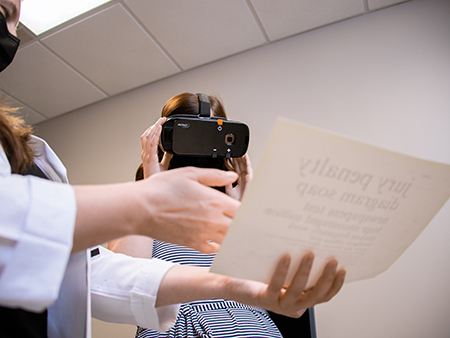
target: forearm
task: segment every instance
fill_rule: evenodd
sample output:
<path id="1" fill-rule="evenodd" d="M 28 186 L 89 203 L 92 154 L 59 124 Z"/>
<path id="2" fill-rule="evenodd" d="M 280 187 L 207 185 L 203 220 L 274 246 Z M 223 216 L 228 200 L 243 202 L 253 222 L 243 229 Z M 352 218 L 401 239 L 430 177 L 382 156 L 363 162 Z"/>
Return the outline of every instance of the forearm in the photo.
<path id="1" fill-rule="evenodd" d="M 190 302 L 190 301 L 217 298 L 226 298 L 227 293 L 226 288 L 226 281 L 227 277 L 210 273 L 208 268 L 178 265 L 171 268 L 162 279 L 157 296 L 156 307 L 165 306 L 172 304 Z"/>
<path id="2" fill-rule="evenodd" d="M 204 268 L 189 266 L 178 265 L 171 268 L 164 277 L 160 285 L 156 302 L 156 306 L 164 306 L 177 303 L 183 303 L 196 300 L 219 298 L 232 300 L 243 303 L 247 305 L 262 307 L 261 296 L 265 292 L 267 285 L 263 283 L 242 280 L 209 272 L 209 268 Z"/>
<path id="3" fill-rule="evenodd" d="M 74 242 L 72 251 L 74 252 L 107 242 L 110 240 L 135 233 L 139 231 L 139 224 L 145 216 L 146 212 L 145 208 L 138 209 L 141 205 L 137 197 L 134 183 L 125 183 L 121 184 L 92 186 L 74 186 L 77 206 L 77 212 L 74 235 Z"/>

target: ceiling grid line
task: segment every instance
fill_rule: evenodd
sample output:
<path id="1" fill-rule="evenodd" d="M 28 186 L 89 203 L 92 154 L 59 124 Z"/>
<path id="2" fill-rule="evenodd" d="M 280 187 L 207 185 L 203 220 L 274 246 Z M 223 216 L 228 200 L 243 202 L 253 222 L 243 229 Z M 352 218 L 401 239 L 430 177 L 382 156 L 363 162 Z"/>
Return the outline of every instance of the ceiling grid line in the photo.
<path id="1" fill-rule="evenodd" d="M 46 50 L 56 58 L 62 63 L 70 69 L 81 78 L 87 82 L 93 87 L 97 89 L 101 94 L 105 96 L 105 98 L 112 97 L 101 88 L 92 80 L 90 79 L 73 65 L 65 59 L 50 47 L 46 45 L 44 40 L 40 40 L 38 43 L 40 46 Z"/>
<path id="2" fill-rule="evenodd" d="M 245 2 L 247 5 L 255 20 L 260 30 L 264 37 L 266 43 L 270 43 L 271 41 L 260 19 L 252 3 L 251 4 L 251 0 L 245 0 Z"/>
<path id="3" fill-rule="evenodd" d="M 369 6 L 368 1 L 370 0 L 362 0 L 363 7 L 364 9 L 364 13 L 368 13 L 369 11 Z"/>
<path id="4" fill-rule="evenodd" d="M 0 90 L 0 94 L 8 99 L 11 99 L 15 101 L 15 103 L 13 106 L 22 110 L 25 109 L 25 111 L 31 111 L 44 119 L 48 119 L 49 117 L 44 114 L 41 113 L 32 108 L 17 98 L 12 95 L 6 95 L 6 93 L 4 91 Z"/>
<path id="5" fill-rule="evenodd" d="M 160 42 L 147 28 L 142 22 L 126 4 L 125 2 L 121 2 L 121 4 L 126 12 L 130 15 L 136 23 L 146 34 L 149 38 L 157 47 L 161 52 L 164 55 L 169 59 L 178 70 L 180 72 L 184 70 L 183 68 L 169 52 L 163 46 Z"/>

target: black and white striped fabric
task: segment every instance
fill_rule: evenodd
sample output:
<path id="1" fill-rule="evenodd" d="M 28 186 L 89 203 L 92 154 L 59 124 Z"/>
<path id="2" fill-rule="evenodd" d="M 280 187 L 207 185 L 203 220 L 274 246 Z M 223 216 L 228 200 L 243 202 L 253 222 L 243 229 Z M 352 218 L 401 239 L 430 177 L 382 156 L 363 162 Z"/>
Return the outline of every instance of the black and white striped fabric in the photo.
<path id="1" fill-rule="evenodd" d="M 267 337 L 283 337 L 265 310 L 259 308 L 247 306 L 233 301 L 218 299 L 213 300 L 198 301 L 182 304 L 175 325 L 169 331 L 162 333 L 138 327 L 136 334 L 137 338 L 166 337 L 199 337 L 203 338 L 210 337 L 256 337 L 260 338 Z M 153 247 L 153 257 L 185 265 L 192 265 L 204 267 L 210 267 L 215 256 L 214 254 L 210 255 L 203 254 L 192 249 L 157 241 L 155 239 Z"/>

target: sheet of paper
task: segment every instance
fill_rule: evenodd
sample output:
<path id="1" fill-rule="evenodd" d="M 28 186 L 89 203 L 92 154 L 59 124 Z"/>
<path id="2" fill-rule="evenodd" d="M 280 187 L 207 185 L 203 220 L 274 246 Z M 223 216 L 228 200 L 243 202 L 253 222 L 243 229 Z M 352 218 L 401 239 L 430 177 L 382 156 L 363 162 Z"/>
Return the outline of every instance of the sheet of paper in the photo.
<path id="1" fill-rule="evenodd" d="M 334 256 L 347 270 L 346 283 L 374 277 L 390 267 L 420 234 L 450 197 L 450 165 L 426 161 L 383 149 L 300 124 L 286 119 L 279 118 L 259 167 L 212 266 L 212 272 L 253 280 L 268 282 L 278 259 L 284 253 L 289 252 L 293 258 L 287 282 L 291 280 L 293 272 L 306 250 L 312 250 L 316 257 L 308 285 L 313 286 L 328 259 Z"/>

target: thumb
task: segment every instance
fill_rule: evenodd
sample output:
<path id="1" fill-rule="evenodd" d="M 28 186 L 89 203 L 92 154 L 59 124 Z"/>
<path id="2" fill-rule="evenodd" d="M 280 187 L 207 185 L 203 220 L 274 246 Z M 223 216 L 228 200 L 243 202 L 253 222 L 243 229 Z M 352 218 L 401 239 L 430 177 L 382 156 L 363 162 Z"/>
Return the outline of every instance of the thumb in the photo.
<path id="1" fill-rule="evenodd" d="M 238 177 L 237 173 L 230 171 L 225 171 L 217 169 L 190 168 L 187 174 L 188 177 L 197 181 L 202 184 L 209 186 L 224 186 L 232 183 L 236 181 Z"/>

